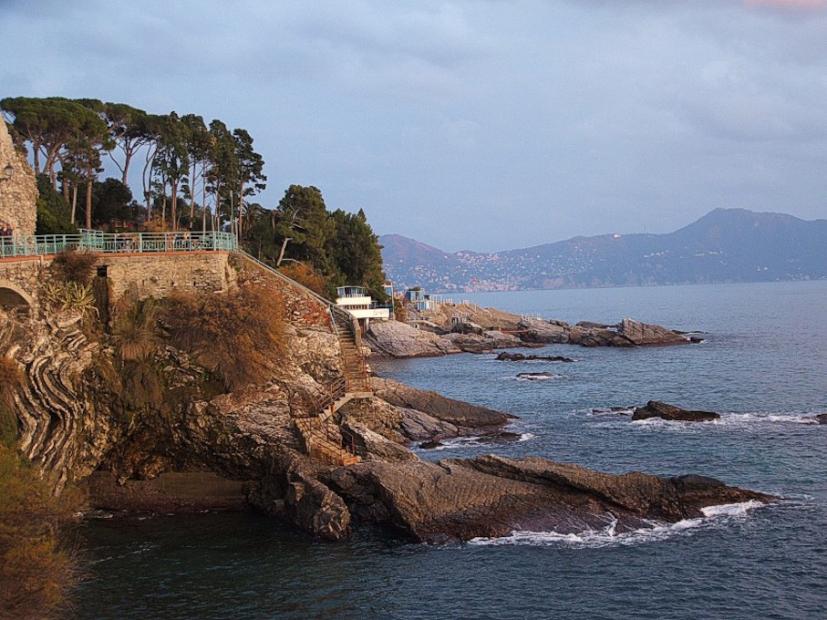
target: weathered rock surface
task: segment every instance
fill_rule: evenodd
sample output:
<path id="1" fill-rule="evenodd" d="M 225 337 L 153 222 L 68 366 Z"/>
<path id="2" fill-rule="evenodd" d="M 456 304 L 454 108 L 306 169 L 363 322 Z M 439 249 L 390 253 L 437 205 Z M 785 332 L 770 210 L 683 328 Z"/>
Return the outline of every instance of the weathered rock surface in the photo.
<path id="1" fill-rule="evenodd" d="M 418 357 L 439 356 L 451 353 L 458 353 L 462 350 L 448 338 L 429 331 L 417 329 L 400 321 L 377 321 L 372 323 L 365 339 L 371 350 L 394 357 Z"/>
<path id="2" fill-rule="evenodd" d="M 704 422 L 713 421 L 719 419 L 720 415 L 713 412 L 690 410 L 683 409 L 679 407 L 658 401 L 650 401 L 643 407 L 637 407 L 632 416 L 632 421 L 643 420 L 653 418 L 659 418 L 671 421 Z"/>
<path id="3" fill-rule="evenodd" d="M 459 401 L 445 397 L 435 392 L 416 389 L 388 379 L 372 378 L 372 386 L 377 397 L 397 407 L 412 409 L 422 412 L 440 421 L 449 423 L 455 426 L 475 430 L 500 427 L 508 422 L 513 416 L 488 408 Z"/>
<path id="4" fill-rule="evenodd" d="M 401 464 L 365 463 L 332 471 L 325 479 L 332 489 L 344 497 L 356 521 L 391 527 L 419 541 L 468 540 L 477 537 L 503 536 L 515 530 L 573 532 L 605 526 L 610 520 L 617 520 L 616 532 L 652 525 L 645 521 L 653 519 L 670 522 L 702 515 L 701 508 L 711 505 L 757 500 L 770 501 L 769 496 L 724 485 L 716 480 L 694 476 L 666 479 L 639 473 L 619 475 L 603 474 L 574 465 L 560 464 L 538 458 L 516 460 L 493 456 L 486 456 L 471 460 L 448 460 L 435 463 L 416 461 Z"/>

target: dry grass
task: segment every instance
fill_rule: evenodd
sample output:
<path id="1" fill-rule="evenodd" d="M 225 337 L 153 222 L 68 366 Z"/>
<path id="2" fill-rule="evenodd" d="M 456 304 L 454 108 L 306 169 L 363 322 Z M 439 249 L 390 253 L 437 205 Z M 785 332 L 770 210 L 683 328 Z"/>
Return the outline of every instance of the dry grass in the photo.
<path id="1" fill-rule="evenodd" d="M 293 262 L 283 266 L 279 269 L 283 274 L 322 296 L 326 296 L 328 288 L 328 283 L 324 276 L 315 271 L 312 266 L 305 263 L 297 262 Z"/>
<path id="2" fill-rule="evenodd" d="M 179 293 L 166 301 L 160 314 L 161 320 L 175 346 L 192 354 L 196 362 L 222 378 L 226 389 L 231 391 L 252 383 L 266 382 L 287 352 L 283 299 L 263 287 L 248 284 L 227 295 Z"/>
<path id="3" fill-rule="evenodd" d="M 115 308 L 112 332 L 118 343 L 121 357 L 123 361 L 137 361 L 147 359 L 155 349 L 158 343 L 157 328 L 158 302 L 152 298 L 139 300 L 134 292 L 127 292 Z"/>
<path id="4" fill-rule="evenodd" d="M 97 258 L 91 254 L 83 252 L 66 250 L 56 255 L 52 263 L 51 267 L 57 276 L 67 283 L 75 283 L 82 286 L 87 286 L 91 283 L 94 272 L 94 266 Z"/>
<path id="5" fill-rule="evenodd" d="M 72 553 L 61 543 L 60 532 L 62 527 L 81 506 L 81 496 L 70 489 L 57 498 L 32 467 L 11 447 L 0 444 L 0 594 L 0 618 L 44 618 L 57 617 L 66 608 L 68 592 L 77 580 L 78 574 Z"/>

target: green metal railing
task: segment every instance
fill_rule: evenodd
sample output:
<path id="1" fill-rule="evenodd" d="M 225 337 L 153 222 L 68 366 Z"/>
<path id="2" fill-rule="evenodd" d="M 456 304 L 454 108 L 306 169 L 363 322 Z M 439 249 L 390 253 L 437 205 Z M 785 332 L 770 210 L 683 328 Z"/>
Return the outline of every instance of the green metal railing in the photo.
<path id="1" fill-rule="evenodd" d="M 107 233 L 89 230 L 81 230 L 80 234 L 56 235 L 40 235 L 24 239 L 0 237 L 0 258 L 34 256 L 55 254 L 67 250 L 78 250 L 99 253 L 147 253 L 209 251 L 236 251 L 238 247 L 237 239 L 232 233 L 222 232 L 205 232 L 125 233 Z"/>

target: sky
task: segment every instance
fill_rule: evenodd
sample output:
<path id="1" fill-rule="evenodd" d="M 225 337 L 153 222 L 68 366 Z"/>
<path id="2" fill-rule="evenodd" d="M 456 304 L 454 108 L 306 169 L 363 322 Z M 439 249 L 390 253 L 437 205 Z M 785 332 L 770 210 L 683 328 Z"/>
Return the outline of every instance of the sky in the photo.
<path id="1" fill-rule="evenodd" d="M 291 183 L 319 186 L 330 209 L 364 210 L 377 233 L 400 233 L 447 250 L 497 251 L 604 232 L 670 232 L 721 206 L 790 213 L 806 219 L 827 218 L 827 0 L 404 0 L 179 2 L 98 0 L 0 0 L 0 96 L 67 96 L 126 102 L 154 113 L 193 113 L 249 130 L 265 160 L 268 185 L 259 202 L 273 208 Z"/>

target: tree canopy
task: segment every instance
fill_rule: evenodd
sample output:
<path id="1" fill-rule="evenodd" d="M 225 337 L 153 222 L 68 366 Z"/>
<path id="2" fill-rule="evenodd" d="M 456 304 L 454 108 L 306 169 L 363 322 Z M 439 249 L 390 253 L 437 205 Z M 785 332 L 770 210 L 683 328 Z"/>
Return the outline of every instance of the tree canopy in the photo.
<path id="1" fill-rule="evenodd" d="M 248 251 L 277 266 L 300 263 L 327 282 L 328 293 L 341 284 L 366 286 L 376 298 L 384 298 L 382 263 L 379 243 L 362 210 L 355 214 L 338 209 L 329 212 L 319 187 L 290 185 L 274 210 L 254 202 L 267 183 L 264 158 L 256 150 L 252 135 L 244 128 L 232 128 L 217 118 L 207 123 L 197 114 L 154 114 L 127 104 L 90 99 L 11 97 L 0 100 L 0 109 L 10 122 L 12 135 L 17 145 L 28 150 L 40 180 L 41 198 L 38 204 L 38 232 L 71 232 L 80 224 L 87 228 L 173 230 L 230 230 Z M 139 198 L 143 206 L 134 201 L 129 177 L 136 161 L 141 165 Z M 113 161 L 120 178 L 101 178 L 107 161 Z"/>

